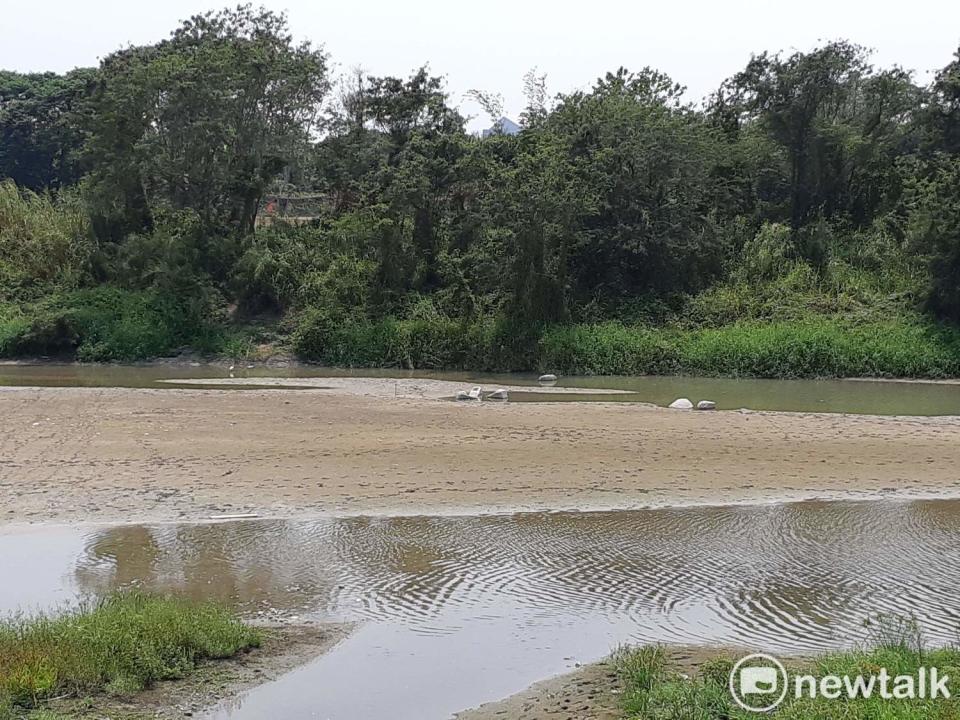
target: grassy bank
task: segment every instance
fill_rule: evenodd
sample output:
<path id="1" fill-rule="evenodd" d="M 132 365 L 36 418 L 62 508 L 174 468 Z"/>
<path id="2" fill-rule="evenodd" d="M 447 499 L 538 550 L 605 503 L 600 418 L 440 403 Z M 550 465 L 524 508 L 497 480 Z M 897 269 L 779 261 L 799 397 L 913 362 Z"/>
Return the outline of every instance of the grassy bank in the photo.
<path id="1" fill-rule="evenodd" d="M 810 315 L 792 320 L 742 320 L 725 326 L 629 325 L 613 322 L 530 329 L 496 319 L 466 321 L 442 317 L 366 320 L 311 309 L 287 326 L 247 328 L 216 319 L 206 308 L 157 292 L 133 292 L 107 287 L 54 294 L 29 304 L 0 305 L 0 357 L 67 357 L 85 361 L 135 361 L 173 355 L 183 348 L 211 356 L 245 358 L 266 338 L 267 347 L 291 351 L 303 360 L 341 367 L 388 367 L 488 371 L 536 371 L 583 375 L 687 375 L 773 378 L 846 377 L 944 378 L 960 376 L 960 328 L 934 323 L 920 315 L 899 315 L 892 319 L 852 323 L 833 316 Z"/>
<path id="2" fill-rule="evenodd" d="M 566 374 L 613 375 L 677 374 L 781 378 L 804 377 L 895 377 L 940 378 L 960 375 L 960 330 L 919 320 L 898 320 L 852 325 L 828 317 L 772 323 L 745 322 L 712 329 L 655 328 L 614 323 L 551 327 L 531 337 L 517 339 L 506 326 L 496 323 L 465 323 L 449 320 L 426 321 L 334 322 L 327 318 L 306 316 L 294 338 L 295 350 L 306 359 L 332 365 L 484 370 L 539 370 Z"/>
<path id="3" fill-rule="evenodd" d="M 570 374 L 679 374 L 782 378 L 801 377 L 903 377 L 936 378 L 960 375 L 960 331 L 926 322 L 897 320 L 852 326 L 827 317 L 793 322 L 736 324 L 712 329 L 680 330 L 627 327 L 615 323 L 549 329 L 540 341 L 539 366 Z"/>
<path id="4" fill-rule="evenodd" d="M 693 677 L 670 668 L 664 648 L 653 646 L 619 650 L 612 659 L 622 691 L 619 697 L 624 720 L 747 720 L 761 715 L 738 708 L 730 694 L 727 683 L 735 660 L 720 658 L 704 663 Z M 920 667 L 935 667 L 953 681 L 960 676 L 960 649 L 925 650 L 914 643 L 898 641 L 882 643 L 870 650 L 830 653 L 795 666 L 788 665 L 788 687 L 792 688 L 794 673 L 810 674 L 819 679 L 826 675 L 869 676 L 886 667 L 890 675 L 915 675 Z M 884 700 L 877 694 L 870 698 L 828 699 L 821 696 L 796 699 L 789 691 L 783 704 L 765 716 L 786 720 L 952 720 L 960 717 L 960 702 L 957 698 L 929 700 Z"/>
<path id="5" fill-rule="evenodd" d="M 245 625 L 229 612 L 215 605 L 197 604 L 134 592 L 113 594 L 97 603 L 87 604 L 66 614 L 22 617 L 0 622 L 0 718 L 17 718 L 51 698 L 82 697 L 103 693 L 125 695 L 137 692 L 157 681 L 185 677 L 203 660 L 226 658 L 260 644 L 260 632 Z"/>

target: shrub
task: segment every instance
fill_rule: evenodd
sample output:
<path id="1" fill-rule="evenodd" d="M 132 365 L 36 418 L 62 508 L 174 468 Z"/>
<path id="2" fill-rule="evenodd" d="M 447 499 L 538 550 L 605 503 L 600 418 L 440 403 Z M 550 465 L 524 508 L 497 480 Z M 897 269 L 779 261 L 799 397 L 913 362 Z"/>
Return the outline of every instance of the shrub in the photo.
<path id="1" fill-rule="evenodd" d="M 0 356 L 42 355 L 75 355 L 79 360 L 90 361 L 138 360 L 166 355 L 181 345 L 188 344 L 205 330 L 206 319 L 189 303 L 156 291 L 131 292 L 112 287 L 105 286 L 55 294 L 39 302 L 17 309 L 8 308 L 5 318 L 0 318 Z"/>

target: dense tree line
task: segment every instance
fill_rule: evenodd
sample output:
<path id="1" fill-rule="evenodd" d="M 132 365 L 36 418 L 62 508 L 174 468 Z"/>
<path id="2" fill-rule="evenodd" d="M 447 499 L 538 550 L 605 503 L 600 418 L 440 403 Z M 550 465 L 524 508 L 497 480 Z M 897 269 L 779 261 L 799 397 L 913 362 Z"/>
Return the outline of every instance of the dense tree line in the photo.
<path id="1" fill-rule="evenodd" d="M 471 136 L 439 79 L 424 66 L 406 77 L 375 77 L 359 71 L 335 78 L 324 50 L 294 42 L 284 16 L 246 6 L 191 18 L 159 44 L 121 49 L 95 67 L 61 75 L 0 72 L 0 231 L 0 348 L 9 353 L 77 348 L 92 333 L 99 357 L 142 355 L 197 338 L 198 328 L 239 319 L 268 320 L 293 333 L 307 354 L 329 359 L 330 351 L 346 326 L 372 331 L 385 321 L 497 326 L 520 365 L 545 328 L 607 321 L 681 328 L 705 328 L 740 321 L 791 321 L 827 315 L 853 324 L 887 318 L 960 320 L 960 53 L 925 86 L 904 68 L 875 68 L 866 49 L 842 40 L 791 55 L 760 53 L 701 104 L 688 102 L 683 87 L 656 69 L 615 70 L 600 77 L 590 90 L 548 97 L 544 78 L 529 73 L 519 135 Z M 165 328 L 162 335 L 125 352 L 110 352 L 118 329 L 138 317 Z M 311 198 L 313 206 L 287 223 L 275 213 L 290 198 Z M 474 95 L 499 120 L 497 96 L 477 91 Z"/>

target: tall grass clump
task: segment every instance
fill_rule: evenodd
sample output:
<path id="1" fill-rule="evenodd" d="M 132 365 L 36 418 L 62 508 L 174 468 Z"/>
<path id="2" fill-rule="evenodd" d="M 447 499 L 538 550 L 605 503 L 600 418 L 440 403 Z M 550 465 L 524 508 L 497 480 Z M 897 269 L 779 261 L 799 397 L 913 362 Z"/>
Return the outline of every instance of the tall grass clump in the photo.
<path id="1" fill-rule="evenodd" d="M 159 680 L 182 678 L 204 660 L 227 658 L 260 644 L 260 632 L 245 625 L 230 612 L 214 604 L 199 604 L 132 591 L 117 593 L 63 614 L 18 617 L 0 622 L 0 705 L 32 707 L 51 697 L 71 697 L 102 692 L 126 694 L 140 690 Z"/>
<path id="2" fill-rule="evenodd" d="M 571 374 L 643 375 L 672 373 L 740 377 L 794 378 L 821 377 L 910 377 L 939 378 L 960 375 L 960 330 L 926 321 L 893 320 L 856 325 L 825 317 L 813 317 L 802 321 L 767 323 L 748 322 L 707 329 L 660 329 L 612 324 L 549 328 L 540 341 L 539 368 Z"/>
<path id="3" fill-rule="evenodd" d="M 78 199 L 72 196 L 54 199 L 47 195 L 39 195 L 18 187 L 11 181 L 0 182 L 0 299 L 12 299 L 16 296 L 36 294 L 39 290 L 51 284 L 63 287 L 76 287 L 86 273 L 95 244 L 89 219 Z"/>
<path id="4" fill-rule="evenodd" d="M 957 720 L 960 716 L 960 700 L 955 696 L 949 699 L 883 699 L 876 691 L 872 697 L 832 699 L 821 696 L 796 698 L 792 692 L 794 677 L 799 674 L 810 675 L 818 679 L 826 675 L 857 677 L 874 675 L 883 667 L 891 676 L 916 674 L 920 667 L 934 668 L 953 679 L 960 676 L 960 649 L 927 650 L 911 642 L 901 640 L 879 644 L 866 649 L 824 654 L 810 661 L 787 663 L 788 691 L 783 704 L 764 716 L 785 720 Z M 624 720 L 748 720 L 759 716 L 736 705 L 727 687 L 734 660 L 722 656 L 702 664 L 692 677 L 673 668 L 661 647 L 622 648 L 613 655 L 612 662 L 620 687 L 620 706 Z"/>
<path id="5" fill-rule="evenodd" d="M 548 328 L 539 341 L 539 365 L 542 370 L 567 374 L 612 375 L 674 374 L 681 371 L 679 333 L 661 329 L 642 327 L 630 327 L 614 322 L 593 325 L 559 326 Z"/>

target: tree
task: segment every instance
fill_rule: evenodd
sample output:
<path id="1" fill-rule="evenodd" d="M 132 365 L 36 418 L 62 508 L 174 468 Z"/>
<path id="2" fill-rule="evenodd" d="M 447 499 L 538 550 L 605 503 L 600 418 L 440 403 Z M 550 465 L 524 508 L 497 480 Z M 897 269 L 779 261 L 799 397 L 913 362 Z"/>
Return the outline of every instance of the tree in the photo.
<path id="1" fill-rule="evenodd" d="M 34 190 L 57 189 L 71 185 L 78 181 L 82 174 L 78 153 L 83 141 L 82 129 L 75 112 L 96 76 L 96 69 L 78 69 L 64 75 L 50 73 L 28 74 L 0 71 L 0 178 L 11 178 L 17 185 Z"/>
<path id="2" fill-rule="evenodd" d="M 621 69 L 600 79 L 590 93 L 576 93 L 562 98 L 542 129 L 557 138 L 566 151 L 567 161 L 584 197 L 593 198 L 582 207 L 581 230 L 568 250 L 572 277 L 572 295 L 578 305 L 595 302 L 612 310 L 632 298 L 649 297 L 698 288 L 714 272 L 717 261 L 716 230 L 712 214 L 717 202 L 719 188 L 712 174 L 722 146 L 722 136 L 679 102 L 682 89 L 663 75 L 648 69 L 635 74 Z"/>
<path id="3" fill-rule="evenodd" d="M 931 89 L 931 99 L 928 109 L 927 118 L 932 132 L 927 146 L 953 154 L 960 154 L 960 48 L 954 55 L 954 60 L 938 72 Z"/>
<path id="4" fill-rule="evenodd" d="M 746 69 L 729 81 L 728 92 L 742 108 L 747 122 L 757 121 L 784 150 L 788 168 L 788 199 L 790 224 L 796 231 L 818 212 L 835 203 L 837 136 L 831 131 L 844 123 L 851 105 L 847 100 L 852 89 L 868 71 L 865 52 L 861 47 L 845 42 L 835 42 L 808 53 L 797 53 L 785 59 L 765 53 L 752 58 Z"/>
<path id="5" fill-rule="evenodd" d="M 929 309 L 939 316 L 960 323 L 960 158 L 941 153 L 934 156 L 923 168 L 915 167 L 907 187 L 906 202 L 909 211 L 908 235 L 914 250 L 929 258 L 930 282 L 927 303 Z"/>
<path id="6" fill-rule="evenodd" d="M 321 104 L 328 89 L 326 56 L 308 43 L 295 44 L 287 28 L 286 16 L 262 9 L 255 11 L 249 5 L 190 18 L 169 39 L 156 45 L 119 51 L 105 60 L 89 106 L 91 136 L 87 146 L 88 156 L 99 159 L 92 178 L 97 213 L 120 224 L 120 234 L 150 226 L 154 208 L 191 209 L 199 215 L 205 233 L 241 235 L 252 231 L 261 198 L 272 180 L 300 157 L 317 128 Z M 120 207 L 112 200 L 121 197 Z"/>

